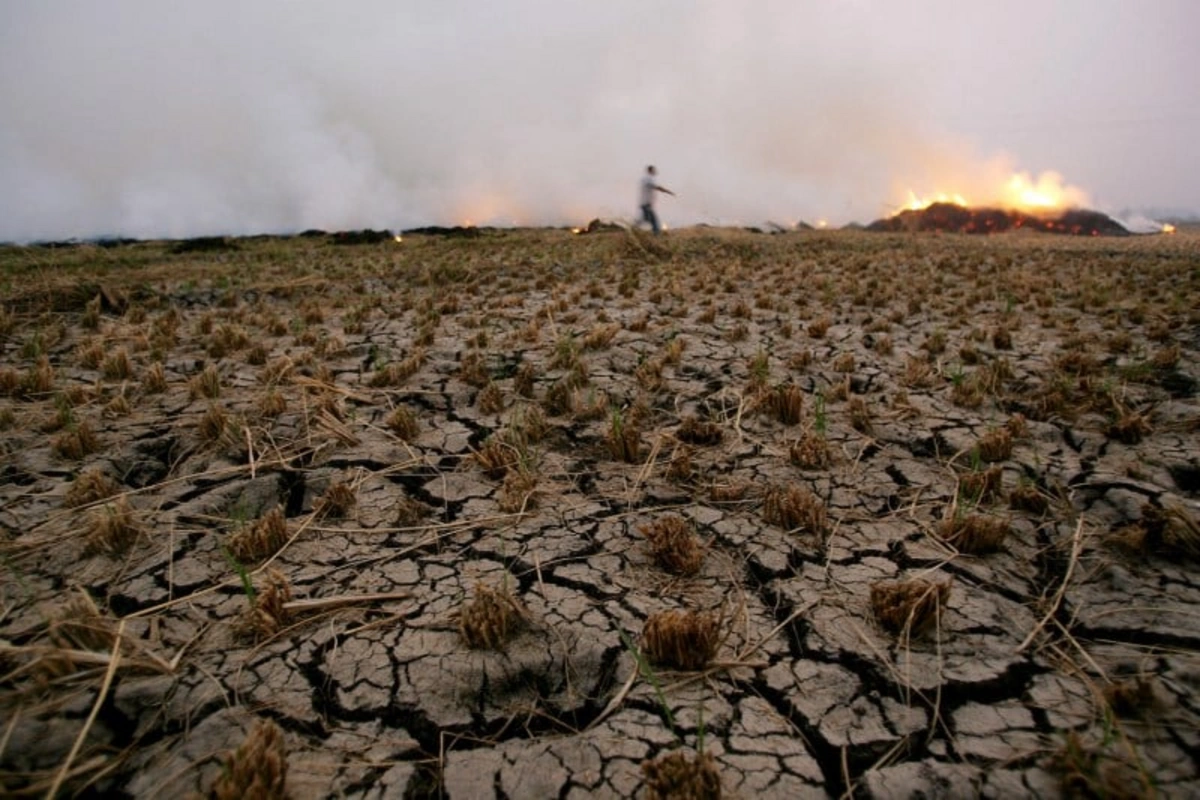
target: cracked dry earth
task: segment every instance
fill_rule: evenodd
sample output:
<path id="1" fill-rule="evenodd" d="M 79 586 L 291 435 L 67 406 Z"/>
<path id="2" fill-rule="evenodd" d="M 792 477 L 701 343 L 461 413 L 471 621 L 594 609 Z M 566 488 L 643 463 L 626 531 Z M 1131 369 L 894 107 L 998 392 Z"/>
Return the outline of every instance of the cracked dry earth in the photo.
<path id="1" fill-rule="evenodd" d="M 803 233 L 772 236 L 706 229 L 653 240 L 623 232 L 576 236 L 560 231 L 481 231 L 473 238 L 418 236 L 371 245 L 334 246 L 328 237 L 3 249 L 0 516 L 4 575 L 0 629 L 0 794 L 128 796 L 563 797 L 716 796 L 697 764 L 715 768 L 723 797 L 1194 796 L 1200 789 L 1200 527 L 1200 407 L 1200 241 L 1195 234 L 1115 240 Z M 693 668 L 679 669 L 645 624 L 665 610 L 708 612 L 705 631 L 674 642 Z M 664 776 L 671 752 L 694 781 L 690 796 Z M 661 549 L 656 530 L 682 532 Z"/>

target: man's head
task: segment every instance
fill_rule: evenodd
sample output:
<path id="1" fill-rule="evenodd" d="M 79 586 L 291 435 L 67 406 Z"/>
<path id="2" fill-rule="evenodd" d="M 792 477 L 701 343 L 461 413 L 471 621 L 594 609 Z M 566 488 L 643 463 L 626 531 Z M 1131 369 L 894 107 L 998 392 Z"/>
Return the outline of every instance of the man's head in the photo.
<path id="1" fill-rule="evenodd" d="M 647 173 L 650 175 L 656 175 L 656 170 L 655 166 L 651 165 L 647 166 Z"/>

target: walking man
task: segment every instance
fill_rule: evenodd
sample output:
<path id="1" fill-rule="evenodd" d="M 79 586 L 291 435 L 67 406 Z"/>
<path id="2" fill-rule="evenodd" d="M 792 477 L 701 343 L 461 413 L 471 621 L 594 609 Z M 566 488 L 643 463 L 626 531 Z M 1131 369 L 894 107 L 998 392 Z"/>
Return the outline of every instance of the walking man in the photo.
<path id="1" fill-rule="evenodd" d="M 658 218 L 654 210 L 655 192 L 661 192 L 675 197 L 674 192 L 658 184 L 656 180 L 656 167 L 648 166 L 640 184 L 640 208 L 643 222 L 649 223 L 655 236 L 660 233 L 660 226 Z"/>

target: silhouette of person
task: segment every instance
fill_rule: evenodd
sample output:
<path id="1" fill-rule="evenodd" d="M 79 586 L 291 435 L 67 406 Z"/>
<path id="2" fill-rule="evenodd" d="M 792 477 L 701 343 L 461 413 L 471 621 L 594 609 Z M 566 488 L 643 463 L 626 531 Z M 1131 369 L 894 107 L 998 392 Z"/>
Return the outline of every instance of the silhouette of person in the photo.
<path id="1" fill-rule="evenodd" d="M 657 183 L 656 178 L 657 172 L 655 166 L 651 165 L 646 168 L 646 172 L 640 183 L 640 193 L 639 200 L 642 217 L 638 224 L 639 228 L 642 222 L 649 223 L 655 236 L 660 234 L 661 230 L 658 218 L 654 209 L 654 203 L 656 192 L 661 192 L 675 197 L 675 193 Z"/>

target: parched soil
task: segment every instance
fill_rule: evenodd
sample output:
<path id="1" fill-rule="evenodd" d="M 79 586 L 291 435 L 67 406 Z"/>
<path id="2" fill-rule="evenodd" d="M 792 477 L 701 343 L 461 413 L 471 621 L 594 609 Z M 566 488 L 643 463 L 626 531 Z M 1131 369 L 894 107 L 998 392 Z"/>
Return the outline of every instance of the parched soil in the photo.
<path id="1" fill-rule="evenodd" d="M 0 570 L 0 794 L 129 797 L 626 797 L 1195 796 L 1200 790 L 1200 235 L 1082 239 L 1023 233 L 981 238 L 843 232 L 778 234 L 699 229 L 655 239 L 626 232 L 493 231 L 336 246 L 332 236 L 0 249 Z"/>

